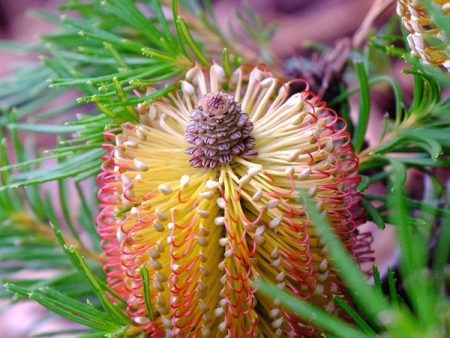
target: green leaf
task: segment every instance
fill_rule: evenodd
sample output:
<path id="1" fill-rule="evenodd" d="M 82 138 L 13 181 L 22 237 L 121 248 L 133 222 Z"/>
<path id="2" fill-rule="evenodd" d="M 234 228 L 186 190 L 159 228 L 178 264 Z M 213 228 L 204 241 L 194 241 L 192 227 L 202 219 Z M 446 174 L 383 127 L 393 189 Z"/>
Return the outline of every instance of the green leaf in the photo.
<path id="1" fill-rule="evenodd" d="M 185 23 L 179 15 L 176 19 L 175 24 L 176 24 L 178 28 L 177 29 L 186 43 L 187 43 L 191 50 L 197 58 L 204 66 L 209 67 L 209 63 L 207 59 L 202 50 L 192 37 Z"/>
<path id="2" fill-rule="evenodd" d="M 137 123 L 138 119 L 137 114 L 133 107 L 128 104 L 127 102 L 127 98 L 122 86 L 121 85 L 118 80 L 117 77 L 114 77 L 113 80 L 114 85 L 117 96 L 125 109 L 123 111 L 123 116 L 124 116 L 126 120 L 131 121 Z"/>
<path id="3" fill-rule="evenodd" d="M 372 268 L 372 271 L 374 283 L 374 287 L 378 289 L 380 293 L 382 290 L 382 284 L 380 274 L 378 268 L 376 264 L 374 264 Z"/>
<path id="4" fill-rule="evenodd" d="M 63 237 L 61 231 L 54 226 L 51 226 L 60 244 L 64 249 L 65 253 L 72 262 L 74 266 L 86 279 L 89 283 L 96 294 L 98 296 L 103 307 L 113 321 L 119 324 L 124 325 L 130 323 L 130 319 L 125 315 L 119 307 L 111 302 L 106 293 L 105 290 L 98 281 L 97 277 L 94 275 L 86 263 L 85 259 L 82 257 L 74 246 L 67 246 Z"/>
<path id="5" fill-rule="evenodd" d="M 355 309 L 350 306 L 343 298 L 339 296 L 336 296 L 333 298 L 336 302 L 352 319 L 364 332 L 370 336 L 376 336 L 375 332 L 365 320 L 359 315 Z"/>
<path id="6" fill-rule="evenodd" d="M 80 329 L 72 329 L 70 330 L 64 330 L 50 331 L 44 332 L 37 334 L 33 334 L 32 338 L 45 338 L 57 336 L 71 336 L 75 334 L 79 334 L 78 337 L 80 337 L 80 333 L 81 334 L 86 332 L 86 330 Z"/>
<path id="7" fill-rule="evenodd" d="M 92 212 L 97 206 L 96 202 L 88 199 L 82 189 L 80 182 L 75 182 L 75 186 L 78 198 L 80 202 L 81 206 L 81 210 L 79 213 L 79 221 L 83 228 L 89 236 L 92 245 L 98 253 L 101 251 L 100 243 L 100 239 L 95 226 L 94 221 L 94 216 Z"/>
<path id="8" fill-rule="evenodd" d="M 419 319 L 428 325 L 433 325 L 436 319 L 433 313 L 435 306 L 436 299 L 429 278 L 424 270 L 428 255 L 427 242 L 413 230 L 413 227 L 408 222 L 409 218 L 407 202 L 404 195 L 404 186 L 406 175 L 405 167 L 397 161 L 392 162 L 394 176 L 390 186 L 391 192 L 388 196 L 391 207 L 396 211 L 391 214 L 391 222 L 397 225 L 397 235 L 401 250 L 400 259 L 400 270 L 405 281 L 405 287 L 417 312 Z"/>
<path id="9" fill-rule="evenodd" d="M 94 27 L 91 22 L 84 21 L 78 20 L 68 16 L 63 16 L 61 20 L 63 24 L 73 28 L 79 32 L 78 34 L 82 37 L 91 39 L 95 41 L 99 41 L 101 43 L 107 42 L 115 46 L 120 50 L 124 49 L 134 53 L 139 54 L 141 50 L 146 46 L 141 43 L 129 40 L 117 35 Z"/>
<path id="10" fill-rule="evenodd" d="M 163 36 L 167 37 L 167 35 L 164 35 L 158 30 L 155 27 L 150 21 L 149 19 L 144 16 L 140 10 L 136 7 L 134 3 L 130 1 L 116 0 L 105 0 L 104 3 L 105 9 L 114 15 L 121 20 L 124 24 L 129 25 L 133 27 L 139 32 L 143 34 L 153 45 L 163 45 L 163 48 L 167 46 L 164 45 L 167 43 Z"/>
<path id="11" fill-rule="evenodd" d="M 389 76 L 379 76 L 374 78 L 369 81 L 370 84 L 373 84 L 384 81 L 388 83 L 391 87 L 393 91 L 395 99 L 395 120 L 397 125 L 401 123 L 402 117 L 402 111 L 403 97 L 402 90 L 399 84 L 393 77 Z"/>
<path id="12" fill-rule="evenodd" d="M 443 219 L 440 228 L 440 232 L 438 236 L 436 247 L 434 255 L 433 270 L 437 284 L 441 289 L 445 289 L 445 271 L 450 255 L 450 213 L 447 213 Z M 450 211 L 450 191 L 447 189 L 445 198 L 446 200 L 446 209 Z"/>
<path id="13" fill-rule="evenodd" d="M 222 52 L 222 65 L 224 69 L 226 75 L 229 79 L 231 76 L 232 72 L 230 64 L 229 53 L 227 49 L 228 48 L 224 48 Z"/>
<path id="14" fill-rule="evenodd" d="M 7 189 L 20 187 L 28 185 L 37 184 L 54 180 L 67 178 L 90 169 L 100 166 L 100 157 L 105 152 L 101 149 L 97 149 L 72 156 L 71 158 L 48 169 L 41 169 L 19 174 L 14 177 L 14 183 L 1 187 L 0 186 L 0 191 Z"/>
<path id="15" fill-rule="evenodd" d="M 72 236 L 78 240 L 80 240 L 78 231 L 76 230 L 72 221 L 72 219 L 69 207 L 68 198 L 67 182 L 63 180 L 58 180 L 58 192 L 59 200 L 61 208 L 65 222 L 67 225 Z"/>
<path id="16" fill-rule="evenodd" d="M 63 294 L 49 289 L 43 289 L 32 291 L 11 283 L 7 283 L 3 286 L 10 291 L 31 299 L 32 299 L 55 313 L 77 323 L 99 330 L 108 331 L 117 325 L 113 322 L 109 322 L 107 317 L 93 307 L 71 299 Z"/>
<path id="17" fill-rule="evenodd" d="M 146 309 L 150 320 L 153 321 L 153 308 L 151 303 L 150 292 L 150 287 L 149 274 L 147 269 L 144 265 L 140 270 L 141 277 L 143 286 L 143 292 L 145 303 Z"/>
<path id="18" fill-rule="evenodd" d="M 170 44 L 171 48 L 179 48 L 177 42 L 172 34 L 170 26 L 168 21 L 164 14 L 161 2 L 160 0 L 149 0 L 151 4 L 151 7 L 157 19 L 162 31 L 162 33 L 164 36 L 166 41 Z"/>
<path id="19" fill-rule="evenodd" d="M 378 315 L 388 308 L 388 304 L 384 297 L 378 291 L 367 284 L 361 271 L 336 235 L 331 229 L 330 226 L 323 216 L 318 211 L 312 200 L 308 198 L 306 194 L 300 194 L 303 198 L 308 216 L 311 220 L 312 224 L 317 230 L 320 237 L 324 240 L 328 247 L 330 255 L 333 259 L 333 263 L 336 267 L 340 276 L 346 284 L 353 292 L 365 296 L 354 299 L 365 313 L 376 323 L 378 320 Z"/>
<path id="20" fill-rule="evenodd" d="M 370 96 L 368 78 L 367 74 L 364 68 L 364 63 L 359 60 L 355 60 L 354 63 L 355 68 L 358 78 L 360 89 L 359 112 L 358 122 L 356 125 L 355 130 L 353 136 L 352 143 L 356 152 L 360 151 L 363 145 L 369 121 L 370 111 Z"/>
<path id="21" fill-rule="evenodd" d="M 364 208 L 367 212 L 370 217 L 369 218 L 376 224 L 379 229 L 383 229 L 385 228 L 385 224 L 382 217 L 381 216 L 378 211 L 370 202 L 363 198 L 361 201 L 361 203 Z"/>
<path id="22" fill-rule="evenodd" d="M 17 123 L 9 124 L 7 128 L 12 129 L 40 133 L 45 133 L 49 134 L 54 133 L 60 134 L 67 133 L 73 133 L 80 130 L 80 127 L 76 126 L 60 126 L 52 124 L 37 124 Z"/>
<path id="23" fill-rule="evenodd" d="M 101 302 L 104 309 L 108 313 L 112 320 L 122 325 L 130 323 L 130 319 L 123 313 L 121 309 L 111 302 L 104 290 L 99 283 L 96 276 L 91 272 L 84 259 L 78 252 L 75 247 L 71 246 L 66 248 L 67 252 L 72 258 L 75 265 L 79 270 L 84 275 L 95 291 Z"/>
<path id="24" fill-rule="evenodd" d="M 397 305 L 398 307 L 399 303 L 399 295 L 398 295 L 396 286 L 394 273 L 390 266 L 389 268 L 388 266 L 387 274 L 388 278 L 389 292 L 392 304 Z"/>
<path id="25" fill-rule="evenodd" d="M 416 131 L 412 132 L 406 131 L 402 134 L 401 134 L 389 141 L 376 148 L 373 152 L 375 154 L 381 154 L 398 150 L 403 150 L 408 146 L 415 145 L 423 149 L 428 152 L 433 159 L 437 159 L 438 157 L 442 155 L 443 151 L 441 144 L 436 140 L 432 138 L 422 135 Z"/>
<path id="26" fill-rule="evenodd" d="M 317 325 L 330 332 L 335 334 L 339 337 L 352 338 L 360 338 L 375 337 L 375 335 L 368 335 L 358 330 L 351 325 L 338 318 L 332 316 L 320 309 L 286 292 L 266 281 L 262 280 L 255 280 L 254 283 L 257 289 L 257 292 L 273 299 L 278 299 L 282 305 L 305 320 Z"/>

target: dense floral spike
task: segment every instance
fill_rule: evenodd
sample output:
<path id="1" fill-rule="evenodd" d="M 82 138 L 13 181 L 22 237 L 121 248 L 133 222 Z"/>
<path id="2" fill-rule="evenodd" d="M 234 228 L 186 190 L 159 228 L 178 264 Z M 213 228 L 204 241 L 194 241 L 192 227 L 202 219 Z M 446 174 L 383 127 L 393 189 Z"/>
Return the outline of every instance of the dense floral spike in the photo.
<path id="1" fill-rule="evenodd" d="M 326 248 L 311 225 L 303 205 L 299 204 L 299 190 L 304 189 L 324 213 L 336 232 L 358 261 L 366 259 L 370 242 L 366 233 L 360 241 L 356 229 L 363 219 L 355 186 L 361 180 L 357 174 L 358 161 L 351 148 L 344 122 L 319 99 L 307 90 L 288 97 L 289 88 L 263 69 L 238 68 L 228 80 L 221 66 L 213 65 L 208 72 L 199 67 L 191 69 L 177 91 L 147 106 L 137 106 L 141 121 L 138 125 L 124 124 L 120 130 L 106 134 L 108 152 L 99 177 L 101 212 L 98 218 L 98 228 L 102 238 L 104 265 L 109 285 L 127 300 L 129 316 L 152 337 L 276 337 L 318 336 L 320 332 L 284 309 L 277 301 L 258 295 L 251 282 L 252 277 L 263 277 L 284 289 L 323 308 L 330 313 L 341 314 L 333 299 L 333 295 L 344 295 L 344 289 L 337 276 Z M 217 130 L 225 130 L 224 138 L 233 139 L 229 136 L 236 130 L 240 130 L 238 141 L 245 147 L 225 161 L 219 161 L 213 165 L 200 162 L 212 154 L 185 152 L 191 145 L 192 124 L 198 123 L 199 106 L 203 109 L 201 114 L 221 114 L 225 111 L 236 113 L 232 119 L 221 118 L 211 122 Z M 154 318 L 150 321 L 144 298 L 140 269 L 143 265 L 147 267 L 151 282 L 150 289 Z M 211 98 L 217 103 L 209 106 Z"/>
<path id="2" fill-rule="evenodd" d="M 403 25 L 409 33 L 407 40 L 409 45 L 412 50 L 413 55 L 418 55 L 420 59 L 423 63 L 436 65 L 444 68 L 450 72 L 450 53 L 448 47 L 450 42 L 444 31 L 441 31 L 431 19 L 425 9 L 418 0 L 399 0 L 397 3 L 397 14 L 401 17 Z M 450 15 L 450 1 L 446 0 L 433 0 L 433 4 L 442 10 L 446 15 Z"/>

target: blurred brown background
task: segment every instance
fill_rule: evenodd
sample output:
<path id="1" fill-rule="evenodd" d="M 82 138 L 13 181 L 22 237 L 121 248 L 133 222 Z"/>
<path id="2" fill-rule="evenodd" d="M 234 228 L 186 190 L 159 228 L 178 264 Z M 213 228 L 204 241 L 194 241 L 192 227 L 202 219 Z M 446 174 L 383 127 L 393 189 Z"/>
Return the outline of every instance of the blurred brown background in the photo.
<path id="1" fill-rule="evenodd" d="M 278 28 L 273 40 L 273 47 L 281 57 L 285 57 L 296 52 L 305 40 L 311 40 L 328 43 L 332 43 L 337 39 L 344 36 L 351 36 L 359 26 L 373 1 L 369 0 L 247 0 L 248 4 L 267 21 L 276 22 Z M 51 30 L 53 26 L 27 14 L 29 9 L 49 9 L 56 8 L 60 0 L 0 0 L 0 38 L 28 42 L 37 40 L 39 34 Z M 233 22 L 233 18 L 242 4 L 242 0 L 217 0 L 213 2 L 221 24 L 225 29 L 229 21 Z M 11 57 L 1 50 L 0 74 L 4 74 L 6 69 L 10 69 L 12 65 L 17 62 L 16 57 Z"/>

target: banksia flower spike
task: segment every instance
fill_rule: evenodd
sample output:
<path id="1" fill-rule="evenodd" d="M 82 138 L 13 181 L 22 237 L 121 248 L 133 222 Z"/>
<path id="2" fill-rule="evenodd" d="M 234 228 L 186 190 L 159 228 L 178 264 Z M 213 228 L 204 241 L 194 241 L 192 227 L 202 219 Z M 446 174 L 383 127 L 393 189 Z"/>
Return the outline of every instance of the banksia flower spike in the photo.
<path id="1" fill-rule="evenodd" d="M 444 31 L 440 30 L 430 18 L 424 6 L 420 4 L 418 0 L 399 0 L 397 3 L 397 14 L 401 17 L 403 25 L 409 33 L 407 40 L 413 55 L 417 55 L 423 63 L 436 65 L 450 71 L 450 60 L 449 41 Z M 450 15 L 450 1 L 446 0 L 434 0 L 433 4 L 442 11 L 446 15 Z"/>
<path id="2" fill-rule="evenodd" d="M 344 122 L 317 97 L 307 90 L 291 95 L 288 84 L 283 84 L 263 69 L 240 67 L 228 79 L 220 65 L 213 65 L 208 71 L 197 66 L 187 72 L 177 91 L 150 104 L 138 106 L 140 124 L 126 123 L 118 130 L 106 133 L 108 151 L 99 177 L 101 210 L 97 223 L 102 240 L 104 265 L 109 285 L 126 299 L 128 314 L 137 325 L 141 325 L 149 337 L 229 337 L 318 336 L 320 332 L 284 309 L 278 302 L 259 295 L 252 284 L 252 278 L 262 278 L 339 316 L 340 312 L 333 300 L 333 295 L 345 295 L 323 242 L 319 238 L 299 198 L 299 190 L 305 190 L 325 215 L 333 228 L 358 261 L 365 260 L 369 243 L 358 238 L 356 227 L 363 221 L 355 186 L 360 179 L 357 173 L 358 161 L 350 145 Z M 147 268 L 150 284 L 149 295 L 144 295 L 141 267 Z M 153 313 L 149 313 L 145 298 L 150 299 Z"/>

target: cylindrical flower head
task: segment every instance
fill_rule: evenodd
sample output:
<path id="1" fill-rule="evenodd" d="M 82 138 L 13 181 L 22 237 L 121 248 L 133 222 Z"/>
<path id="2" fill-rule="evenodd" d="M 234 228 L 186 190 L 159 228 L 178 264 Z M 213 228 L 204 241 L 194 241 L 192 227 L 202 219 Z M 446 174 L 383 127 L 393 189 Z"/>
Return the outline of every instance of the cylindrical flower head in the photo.
<path id="1" fill-rule="evenodd" d="M 425 8 L 420 4 L 418 0 L 398 0 L 397 5 L 397 14 L 401 17 L 403 25 L 409 33 L 407 40 L 413 55 L 417 55 L 423 63 L 436 65 L 444 68 L 450 72 L 450 64 L 449 39 L 446 35 L 430 18 Z M 450 15 L 450 0 L 433 0 L 433 4 L 445 14 Z"/>
<path id="2" fill-rule="evenodd" d="M 325 245 L 318 236 L 299 197 L 301 189 L 306 191 L 326 217 L 336 233 L 358 261 L 367 259 L 369 242 L 357 236 L 356 227 L 363 221 L 355 186 L 360 180 L 357 173 L 358 161 L 350 145 L 344 122 L 308 90 L 290 95 L 289 84 L 283 84 L 265 70 L 241 67 L 228 79 L 220 65 L 214 65 L 208 70 L 197 67 L 191 69 L 177 91 L 146 106 L 136 107 L 140 117 L 140 124 L 125 123 L 121 129 L 106 134 L 108 151 L 99 176 L 101 212 L 98 218 L 98 227 L 104 251 L 103 258 L 109 285 L 127 300 L 127 314 L 152 337 L 230 337 L 317 336 L 319 331 L 282 307 L 277 299 L 270 299 L 257 293 L 250 280 L 259 277 L 274 283 L 280 288 L 321 307 L 330 313 L 342 314 L 333 300 L 334 295 L 345 295 Z M 145 266 L 149 275 L 153 321 L 149 317 L 140 270 Z"/>

